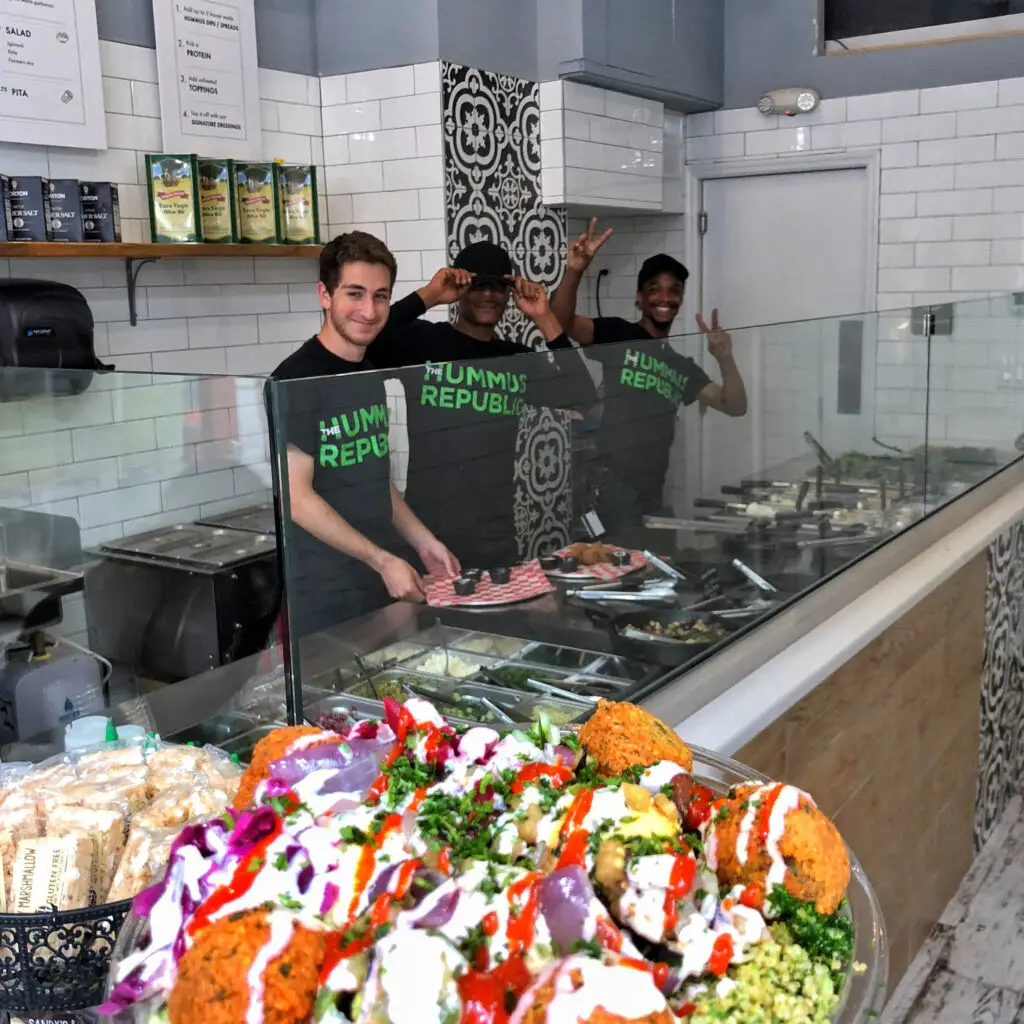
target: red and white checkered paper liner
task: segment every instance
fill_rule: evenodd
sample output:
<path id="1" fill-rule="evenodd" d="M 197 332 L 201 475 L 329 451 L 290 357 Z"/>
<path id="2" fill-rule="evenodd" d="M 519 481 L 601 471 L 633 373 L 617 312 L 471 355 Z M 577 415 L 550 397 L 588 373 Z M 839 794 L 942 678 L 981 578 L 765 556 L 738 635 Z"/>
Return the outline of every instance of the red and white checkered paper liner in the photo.
<path id="1" fill-rule="evenodd" d="M 593 579 L 606 582 L 614 581 L 647 566 L 647 560 L 638 551 L 630 551 L 631 559 L 629 564 L 622 566 L 617 566 L 610 563 L 600 563 L 588 566 L 580 565 L 578 569 L 571 572 L 565 572 L 559 569 L 549 571 L 548 575 L 554 578 L 570 580 L 588 580 Z M 562 548 L 556 555 L 565 555 L 570 548 Z M 609 551 L 624 550 L 612 545 L 607 545 Z"/>
<path id="2" fill-rule="evenodd" d="M 510 583 L 503 585 L 492 584 L 486 571 L 478 581 L 474 594 L 462 596 L 455 593 L 453 583 L 456 577 L 427 578 L 426 583 L 427 604 L 432 607 L 487 607 L 515 603 L 536 598 L 555 589 L 541 569 L 537 560 L 510 568 Z"/>

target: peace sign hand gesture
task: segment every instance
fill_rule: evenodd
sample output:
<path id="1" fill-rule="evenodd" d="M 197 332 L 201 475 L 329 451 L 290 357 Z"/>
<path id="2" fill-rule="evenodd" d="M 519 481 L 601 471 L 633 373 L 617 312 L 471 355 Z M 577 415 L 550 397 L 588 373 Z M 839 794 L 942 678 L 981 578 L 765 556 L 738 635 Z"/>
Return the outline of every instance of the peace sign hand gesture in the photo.
<path id="1" fill-rule="evenodd" d="M 590 218 L 587 231 L 582 234 L 570 245 L 567 255 L 567 265 L 569 269 L 581 273 L 585 272 L 596 254 L 612 234 L 612 229 L 605 230 L 601 235 L 597 236 L 597 218 Z"/>
<path id="2" fill-rule="evenodd" d="M 718 308 L 713 308 L 711 316 L 711 324 L 710 329 L 700 313 L 696 314 L 696 322 L 700 331 L 706 336 L 708 351 L 719 362 L 732 356 L 732 340 L 730 334 L 720 327 Z"/>

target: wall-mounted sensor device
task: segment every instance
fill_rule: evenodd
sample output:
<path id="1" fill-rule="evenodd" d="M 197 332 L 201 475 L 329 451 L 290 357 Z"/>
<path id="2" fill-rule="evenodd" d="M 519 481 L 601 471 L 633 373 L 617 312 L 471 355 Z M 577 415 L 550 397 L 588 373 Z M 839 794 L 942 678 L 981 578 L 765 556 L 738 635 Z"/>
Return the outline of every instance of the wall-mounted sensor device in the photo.
<path id="1" fill-rule="evenodd" d="M 764 94 L 758 104 L 758 109 L 764 116 L 794 116 L 811 112 L 820 104 L 820 94 L 812 88 L 791 87 L 771 91 Z"/>

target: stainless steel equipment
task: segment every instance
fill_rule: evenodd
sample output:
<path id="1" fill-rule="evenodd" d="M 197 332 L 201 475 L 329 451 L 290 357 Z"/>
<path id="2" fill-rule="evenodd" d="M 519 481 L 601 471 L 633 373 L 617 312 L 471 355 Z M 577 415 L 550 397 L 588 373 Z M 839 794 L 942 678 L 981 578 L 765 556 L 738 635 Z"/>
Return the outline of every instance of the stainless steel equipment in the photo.
<path id="1" fill-rule="evenodd" d="M 219 515 L 204 517 L 196 521 L 199 524 L 267 535 L 273 538 L 276 532 L 275 510 L 273 504 L 262 504 Z"/>
<path id="2" fill-rule="evenodd" d="M 279 594 L 275 537 L 269 535 L 197 524 L 169 527 L 102 545 L 102 560 L 88 570 L 85 580 L 90 645 L 101 655 L 153 678 L 169 682 L 187 678 L 262 649 L 276 615 Z"/>

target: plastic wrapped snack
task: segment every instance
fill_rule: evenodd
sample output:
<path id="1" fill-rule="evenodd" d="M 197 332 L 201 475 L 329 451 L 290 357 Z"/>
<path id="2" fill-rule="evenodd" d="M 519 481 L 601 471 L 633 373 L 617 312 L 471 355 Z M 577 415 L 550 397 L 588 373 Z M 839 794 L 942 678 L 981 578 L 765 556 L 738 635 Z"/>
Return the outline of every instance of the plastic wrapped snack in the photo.
<path id="1" fill-rule="evenodd" d="M 8 909 L 15 913 L 34 913 L 54 908 L 59 911 L 86 908 L 90 903 L 92 860 L 92 843 L 88 836 L 69 835 L 64 837 L 28 839 L 18 843 L 14 864 L 11 896 Z"/>
<path id="2" fill-rule="evenodd" d="M 199 776 L 195 776 L 190 783 L 179 777 L 180 784 L 161 793 L 150 806 L 133 817 L 133 832 L 136 827 L 148 829 L 166 829 L 181 826 L 191 821 L 221 814 L 228 806 L 228 795 L 220 790 L 201 785 Z"/>
<path id="3" fill-rule="evenodd" d="M 11 900 L 14 865 L 18 846 L 22 841 L 37 838 L 44 834 L 44 821 L 37 816 L 34 803 L 21 804 L 18 808 L 4 808 L 0 813 L 0 860 L 2 867 L 3 904 L 6 908 Z"/>
<path id="4" fill-rule="evenodd" d="M 209 764 L 201 770 L 205 780 L 211 786 L 225 793 L 229 800 L 233 799 L 239 787 L 243 772 L 241 765 L 222 751 L 212 746 L 202 748 L 209 758 Z"/>
<path id="5" fill-rule="evenodd" d="M 104 902 L 112 884 L 113 876 L 125 843 L 125 818 L 123 812 L 109 808 L 92 808 L 73 806 L 58 806 L 48 813 L 46 823 L 46 836 L 86 835 L 92 844 L 91 887 L 96 904 Z"/>
<path id="6" fill-rule="evenodd" d="M 103 781 L 103 793 L 110 795 L 115 795 L 123 799 L 127 802 L 129 814 L 133 815 L 145 808 L 149 802 L 148 787 L 148 771 L 146 767 L 132 769 L 107 776 Z"/>
<path id="7" fill-rule="evenodd" d="M 106 901 L 112 903 L 131 898 L 163 876 L 169 858 L 171 846 L 177 833 L 178 829 L 149 829 L 136 826 L 132 831 L 125 846 Z"/>
<path id="8" fill-rule="evenodd" d="M 146 758 L 141 742 L 134 742 L 109 746 L 83 754 L 77 760 L 75 766 L 78 773 L 82 775 L 98 774 L 102 776 L 128 769 L 138 768 L 146 764 Z"/>

